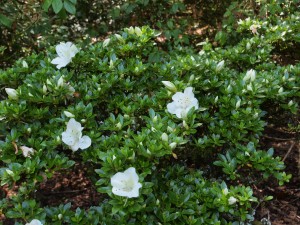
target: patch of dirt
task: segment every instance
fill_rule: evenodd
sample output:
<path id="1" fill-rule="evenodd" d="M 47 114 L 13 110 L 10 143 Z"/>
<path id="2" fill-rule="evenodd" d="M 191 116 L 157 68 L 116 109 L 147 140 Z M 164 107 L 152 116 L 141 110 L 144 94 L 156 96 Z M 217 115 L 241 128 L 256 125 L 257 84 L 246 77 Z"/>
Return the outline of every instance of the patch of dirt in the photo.
<path id="1" fill-rule="evenodd" d="M 57 206 L 61 204 L 65 204 L 70 202 L 72 205 L 72 209 L 76 209 L 78 207 L 87 209 L 89 207 L 98 205 L 102 198 L 101 194 L 97 192 L 96 188 L 93 185 L 87 174 L 87 168 L 83 165 L 76 163 L 72 170 L 62 171 L 55 173 L 53 177 L 45 182 L 41 184 L 39 189 L 36 193 L 36 199 L 44 205 L 42 206 Z"/>
<path id="2" fill-rule="evenodd" d="M 256 197 L 263 198 L 263 196 L 273 196 L 273 200 L 263 203 L 257 208 L 256 215 L 256 219 L 259 221 L 264 218 L 270 221 L 274 225 L 295 225 L 300 224 L 300 148 L 299 135 L 297 138 L 297 133 L 288 132 L 282 128 L 268 127 L 265 131 L 265 135 L 261 141 L 262 147 L 265 149 L 274 148 L 274 156 L 279 156 L 283 159 L 286 166 L 285 172 L 293 175 L 289 183 L 279 187 L 275 179 L 271 179 L 267 182 L 264 182 L 254 188 Z"/>

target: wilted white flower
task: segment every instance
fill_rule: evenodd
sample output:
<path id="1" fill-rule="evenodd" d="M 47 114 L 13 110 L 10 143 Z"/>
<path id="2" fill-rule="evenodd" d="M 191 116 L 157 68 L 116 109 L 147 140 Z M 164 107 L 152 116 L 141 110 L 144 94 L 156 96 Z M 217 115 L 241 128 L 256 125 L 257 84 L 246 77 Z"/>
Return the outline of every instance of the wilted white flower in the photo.
<path id="1" fill-rule="evenodd" d="M 56 64 L 58 66 L 55 66 L 59 69 L 66 66 L 66 65 L 70 63 L 72 59 L 79 51 L 75 45 L 71 42 L 66 42 L 68 43 L 61 42 L 60 44 L 56 46 L 56 51 L 58 55 L 58 57 L 57 57 L 51 61 L 52 64 Z"/>
<path id="2" fill-rule="evenodd" d="M 17 100 L 18 98 L 18 94 L 16 90 L 12 88 L 5 88 L 6 93 L 7 93 L 9 98 L 12 99 Z"/>
<path id="3" fill-rule="evenodd" d="M 29 155 L 32 155 L 34 153 L 34 149 L 32 148 L 30 148 L 26 146 L 21 146 L 20 148 L 22 152 L 24 157 L 30 157 L 28 158 L 32 157 Z"/>
<path id="4" fill-rule="evenodd" d="M 261 26 L 257 24 L 254 24 L 250 26 L 250 29 L 253 34 L 258 34 L 258 33 L 257 29 L 261 27 Z"/>
<path id="5" fill-rule="evenodd" d="M 39 220 L 35 219 L 34 219 L 29 223 L 24 224 L 26 225 L 43 225 Z"/>
<path id="6" fill-rule="evenodd" d="M 176 92 L 177 90 L 176 86 L 171 82 L 169 81 L 162 81 L 162 82 L 167 89 L 173 92 Z"/>
<path id="7" fill-rule="evenodd" d="M 131 167 L 129 168 L 123 172 L 119 172 L 117 173 L 112 177 L 111 178 L 112 192 L 116 195 L 131 198 L 140 196 L 139 195 L 139 189 L 143 186 L 138 182 L 139 178 L 136 172 L 135 168 Z"/>
<path id="8" fill-rule="evenodd" d="M 169 113 L 176 114 L 176 115 L 178 118 L 182 118 L 182 114 L 183 115 L 187 114 L 189 110 L 193 107 L 195 107 L 195 109 L 198 109 L 199 108 L 198 101 L 194 96 L 193 89 L 192 87 L 187 87 L 184 91 L 184 93 L 180 92 L 177 92 L 172 96 L 173 102 L 168 104 L 167 107 Z"/>
<path id="9" fill-rule="evenodd" d="M 91 140 L 90 137 L 86 136 L 82 136 L 82 130 L 84 129 L 79 122 L 78 122 L 73 118 L 71 118 L 68 123 L 67 125 L 67 129 L 66 131 L 62 133 L 62 141 L 70 147 L 72 151 L 77 151 L 80 147 L 80 149 L 84 149 L 88 148 L 91 144 Z"/>
<path id="10" fill-rule="evenodd" d="M 236 203 L 237 201 L 237 199 L 235 197 L 231 196 L 228 200 L 229 205 L 232 205 Z"/>

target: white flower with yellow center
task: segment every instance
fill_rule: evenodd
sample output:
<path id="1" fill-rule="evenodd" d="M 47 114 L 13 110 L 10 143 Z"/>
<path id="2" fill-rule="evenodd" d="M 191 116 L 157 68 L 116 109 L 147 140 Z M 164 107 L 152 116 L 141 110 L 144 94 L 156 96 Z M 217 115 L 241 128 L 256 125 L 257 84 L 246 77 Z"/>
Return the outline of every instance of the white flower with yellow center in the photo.
<path id="1" fill-rule="evenodd" d="M 34 219 L 29 223 L 24 224 L 26 225 L 43 225 L 39 220 L 35 219 Z"/>
<path id="2" fill-rule="evenodd" d="M 193 106 L 196 110 L 197 109 L 199 108 L 198 101 L 194 96 L 193 89 L 192 87 L 187 87 L 182 94 L 182 92 L 177 92 L 172 96 L 173 102 L 168 104 L 167 107 L 169 113 L 174 114 L 179 118 L 185 117 L 186 115 Z"/>
<path id="3" fill-rule="evenodd" d="M 91 144 L 91 140 L 90 137 L 86 136 L 82 136 L 82 130 L 84 129 L 79 122 L 78 122 L 73 118 L 71 118 L 68 123 L 67 125 L 67 129 L 66 131 L 62 133 L 62 141 L 69 146 L 72 151 L 77 151 L 80 147 L 80 149 L 84 149 L 88 148 Z"/>
<path id="4" fill-rule="evenodd" d="M 51 63 L 57 65 L 56 67 L 59 69 L 66 66 L 66 65 L 70 63 L 72 59 L 79 51 L 75 45 L 71 42 L 66 42 L 68 43 L 61 42 L 60 44 L 56 46 L 56 51 L 58 55 L 58 57 L 57 57 L 51 61 Z"/>
<path id="5" fill-rule="evenodd" d="M 131 198 L 140 196 L 139 195 L 139 189 L 143 186 L 138 182 L 139 178 L 136 172 L 135 168 L 131 167 L 129 168 L 123 172 L 119 172 L 117 173 L 112 177 L 111 178 L 112 192 L 116 195 Z"/>

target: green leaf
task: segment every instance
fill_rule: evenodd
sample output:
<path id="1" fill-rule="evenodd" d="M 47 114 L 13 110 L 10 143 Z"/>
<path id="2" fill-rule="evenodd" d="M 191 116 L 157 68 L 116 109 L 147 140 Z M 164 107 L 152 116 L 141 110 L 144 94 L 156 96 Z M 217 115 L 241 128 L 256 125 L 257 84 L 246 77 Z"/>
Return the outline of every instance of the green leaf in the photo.
<path id="1" fill-rule="evenodd" d="M 53 0 L 52 5 L 54 12 L 57 14 L 60 12 L 63 7 L 63 5 L 62 0 Z"/>
<path id="2" fill-rule="evenodd" d="M 65 0 L 64 3 L 64 8 L 65 8 L 68 13 L 69 11 L 69 13 L 74 15 L 76 13 L 76 9 L 74 4 L 70 1 L 69 0 Z"/>
<path id="3" fill-rule="evenodd" d="M 53 0 L 46 0 L 43 2 L 42 9 L 47 12 L 52 3 Z"/>
<path id="4" fill-rule="evenodd" d="M 12 23 L 12 20 L 6 16 L 2 14 L 0 14 L 0 23 L 1 23 L 6 26 L 9 27 L 11 27 Z"/>

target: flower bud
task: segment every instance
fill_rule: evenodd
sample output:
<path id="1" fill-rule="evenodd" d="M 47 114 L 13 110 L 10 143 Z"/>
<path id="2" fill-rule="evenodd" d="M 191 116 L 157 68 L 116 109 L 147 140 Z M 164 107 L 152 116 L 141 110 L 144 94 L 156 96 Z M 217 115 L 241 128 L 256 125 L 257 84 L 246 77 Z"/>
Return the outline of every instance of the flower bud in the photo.
<path id="1" fill-rule="evenodd" d="M 237 199 L 235 197 L 231 196 L 228 200 L 228 204 L 231 205 L 235 204 L 237 201 Z"/>
<path id="2" fill-rule="evenodd" d="M 161 137 L 162 141 L 168 142 L 168 135 L 165 133 L 163 133 Z"/>
<path id="3" fill-rule="evenodd" d="M 283 87 L 282 87 L 278 90 L 278 94 L 281 94 L 283 91 Z"/>
<path id="4" fill-rule="evenodd" d="M 7 93 L 9 98 L 12 99 L 17 100 L 18 98 L 18 94 L 16 90 L 11 88 L 5 88 L 6 93 Z"/>
<path id="5" fill-rule="evenodd" d="M 254 81 L 256 77 L 256 73 L 255 70 L 251 69 L 249 70 L 248 70 L 244 78 L 243 79 L 244 81 L 248 81 L 250 79 L 252 81 Z"/>
<path id="6" fill-rule="evenodd" d="M 168 81 L 162 81 L 162 82 L 168 90 L 172 91 L 173 92 L 177 92 L 177 88 L 176 87 L 172 82 Z"/>
<path id="7" fill-rule="evenodd" d="M 290 108 L 293 104 L 293 100 L 290 100 L 288 104 L 288 105 Z"/>
<path id="8" fill-rule="evenodd" d="M 174 130 L 172 127 L 168 126 L 167 129 L 168 132 L 172 133 Z"/>
<path id="9" fill-rule="evenodd" d="M 70 118 L 76 117 L 75 116 L 75 115 L 67 111 L 62 112 L 66 115 L 65 116 L 69 117 Z"/>
<path id="10" fill-rule="evenodd" d="M 119 121 L 116 125 L 116 126 L 120 131 L 122 127 L 122 125 Z"/>
<path id="11" fill-rule="evenodd" d="M 58 87 L 62 87 L 64 83 L 63 77 L 61 76 L 58 81 L 57 84 Z"/>
<path id="12" fill-rule="evenodd" d="M 103 45 L 102 45 L 104 48 L 107 47 L 110 42 L 110 41 L 109 37 L 107 40 L 106 38 L 103 42 Z"/>
<path id="13" fill-rule="evenodd" d="M 24 68 L 28 68 L 28 65 L 26 61 L 24 60 L 22 61 L 22 65 Z"/>
<path id="14" fill-rule="evenodd" d="M 58 216 L 57 216 L 60 221 L 62 218 L 62 214 L 58 214 Z"/>
<path id="15" fill-rule="evenodd" d="M 154 123 L 157 122 L 157 116 L 154 116 L 152 120 L 153 120 Z"/>
<path id="16" fill-rule="evenodd" d="M 170 144 L 169 145 L 172 150 L 176 148 L 177 144 L 176 142 L 173 142 Z"/>
<path id="17" fill-rule="evenodd" d="M 223 189 L 222 188 L 222 193 L 225 195 L 227 195 L 229 192 L 227 188 Z"/>
<path id="18" fill-rule="evenodd" d="M 241 101 L 240 99 L 239 99 L 236 104 L 236 109 L 238 109 L 240 107 Z"/>
<path id="19" fill-rule="evenodd" d="M 189 128 L 189 127 L 185 120 L 183 120 L 183 127 L 188 130 Z"/>
<path id="20" fill-rule="evenodd" d="M 223 60 L 217 64 L 216 71 L 218 72 L 223 69 L 224 65 L 224 60 Z"/>
<path id="21" fill-rule="evenodd" d="M 139 27 L 135 27 L 135 29 L 134 29 L 137 36 L 141 36 L 142 34 L 142 32 L 140 28 Z"/>
<path id="22" fill-rule="evenodd" d="M 43 88 L 43 93 L 46 94 L 47 92 L 47 87 L 44 83 Z"/>
<path id="23" fill-rule="evenodd" d="M 130 34 L 134 34 L 135 32 L 134 28 L 132 26 L 128 28 L 127 29 L 128 33 Z"/>

